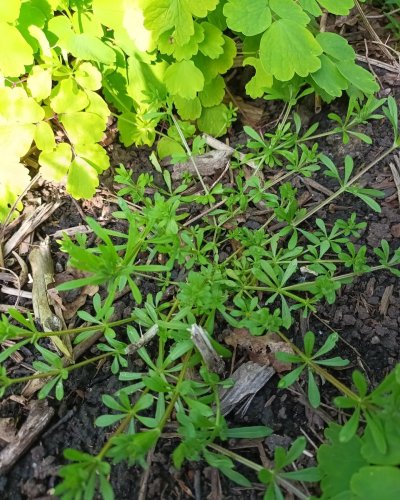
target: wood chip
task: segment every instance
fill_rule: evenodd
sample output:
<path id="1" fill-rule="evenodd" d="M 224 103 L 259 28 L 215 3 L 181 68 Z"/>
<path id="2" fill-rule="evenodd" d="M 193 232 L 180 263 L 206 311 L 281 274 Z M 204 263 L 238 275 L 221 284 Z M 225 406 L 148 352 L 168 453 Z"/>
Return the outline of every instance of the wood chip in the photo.
<path id="1" fill-rule="evenodd" d="M 222 358 L 217 354 L 210 341 L 207 332 L 203 328 L 196 324 L 193 324 L 190 329 L 191 337 L 192 341 L 202 357 L 206 365 L 210 371 L 217 373 L 221 373 L 225 370 L 225 365 Z"/>
<path id="2" fill-rule="evenodd" d="M 275 373 L 274 367 L 268 366 L 263 366 L 250 361 L 243 364 L 236 370 L 232 374 L 230 378 L 234 380 L 235 384 L 230 388 L 221 390 L 220 395 L 221 398 L 220 402 L 222 414 L 225 416 L 233 410 L 234 410 L 237 405 L 249 397 L 254 396 L 267 382 Z"/>
<path id="3" fill-rule="evenodd" d="M 178 163 L 173 166 L 172 180 L 180 180 L 185 173 L 189 173 L 194 175 L 197 174 L 195 164 L 198 171 L 201 176 L 212 176 L 217 172 L 224 169 L 232 153 L 228 151 L 211 151 L 202 155 L 194 156 L 192 159 L 182 163 Z M 195 165 L 193 163 L 194 160 Z"/>
<path id="4" fill-rule="evenodd" d="M 380 304 L 379 308 L 379 312 L 384 316 L 386 316 L 390 302 L 390 299 L 393 293 L 394 285 L 390 285 L 385 288 Z"/>

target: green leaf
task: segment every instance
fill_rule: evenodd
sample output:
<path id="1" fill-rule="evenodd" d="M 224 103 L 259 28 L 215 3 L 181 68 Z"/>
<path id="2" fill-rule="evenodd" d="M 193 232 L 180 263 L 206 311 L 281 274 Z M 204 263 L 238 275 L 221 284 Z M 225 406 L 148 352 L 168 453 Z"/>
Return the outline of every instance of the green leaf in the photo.
<path id="1" fill-rule="evenodd" d="M 310 75 L 313 81 L 321 88 L 330 95 L 334 97 L 339 97 L 342 95 L 342 91 L 348 88 L 349 85 L 347 80 L 344 78 L 330 58 L 322 54 L 320 57 L 321 65 L 320 69 Z"/>
<path id="2" fill-rule="evenodd" d="M 316 17 L 318 17 L 323 14 L 316 0 L 299 0 L 299 4 L 305 11 L 310 13 L 311 14 Z"/>
<path id="3" fill-rule="evenodd" d="M 203 89 L 199 94 L 199 98 L 201 103 L 204 107 L 211 107 L 217 105 L 221 103 L 225 94 L 225 82 L 222 76 L 218 75 L 213 79 L 206 82 Z"/>
<path id="4" fill-rule="evenodd" d="M 28 96 L 24 89 L 17 87 L 12 88 L 8 87 L 0 87 L 0 125 L 30 124 L 39 122 L 45 117 L 45 113 L 43 109 L 33 98 Z M 2 150 L 2 154 L 4 154 L 4 150 Z"/>
<path id="5" fill-rule="evenodd" d="M 202 73 L 195 65 L 192 61 L 179 61 L 181 62 L 176 62 L 170 65 L 165 72 L 164 79 L 167 89 L 172 95 L 178 95 L 183 98 L 188 99 L 194 99 L 197 93 L 203 89 L 204 85 L 204 77 Z"/>
<path id="6" fill-rule="evenodd" d="M 278 384 L 279 389 L 280 388 L 286 388 L 292 385 L 299 378 L 301 374 L 304 369 L 304 365 L 298 367 L 283 377 L 281 379 Z"/>
<path id="7" fill-rule="evenodd" d="M 26 72 L 25 66 L 31 65 L 33 62 L 33 51 L 31 46 L 26 41 L 17 28 L 8 24 L 2 20 L 0 20 L 0 39 L 7 42 L 6 44 L 0 52 L 0 72 L 6 77 L 18 77 Z"/>
<path id="8" fill-rule="evenodd" d="M 70 36 L 65 43 L 65 48 L 76 58 L 102 63 L 107 65 L 111 65 L 115 62 L 116 56 L 114 50 L 101 40 L 94 36 L 87 33 L 82 33 Z"/>
<path id="9" fill-rule="evenodd" d="M 368 424 L 363 437 L 362 454 L 364 458 L 372 464 L 383 465 L 398 465 L 400 462 L 400 444 L 399 419 L 398 415 L 394 417 L 390 412 L 383 420 L 376 416 L 366 414 Z"/>
<path id="10" fill-rule="evenodd" d="M 69 113 L 81 111 L 89 104 L 89 100 L 85 91 L 81 90 L 78 86 L 75 80 L 70 77 L 59 82 L 51 93 L 50 104 L 53 110 L 57 113 Z"/>
<path id="11" fill-rule="evenodd" d="M 353 193 L 352 194 L 356 196 L 366 203 L 371 209 L 378 213 L 382 212 L 381 211 L 381 207 L 374 199 L 367 195 L 356 190 L 355 190 L 351 192 Z"/>
<path id="12" fill-rule="evenodd" d="M 219 470 L 232 481 L 241 486 L 245 488 L 251 488 L 252 484 L 245 476 L 238 472 L 230 468 L 222 468 L 222 466 Z"/>
<path id="13" fill-rule="evenodd" d="M 129 146 L 134 143 L 137 145 L 146 145 L 151 146 L 154 142 L 156 134 L 155 129 L 157 122 L 154 120 L 147 120 L 143 117 L 137 114 L 128 112 L 130 113 L 122 113 L 118 118 L 118 127 L 120 134 L 121 141 L 125 146 Z"/>
<path id="14" fill-rule="evenodd" d="M 313 374 L 311 369 L 309 369 L 308 372 L 308 397 L 312 407 L 314 408 L 318 408 L 320 404 L 320 393 Z"/>
<path id="15" fill-rule="evenodd" d="M 196 65 L 202 72 L 204 76 L 208 81 L 214 78 L 219 74 L 223 74 L 231 68 L 233 64 L 234 59 L 236 55 L 236 45 L 234 41 L 230 38 L 224 35 L 223 36 L 225 42 L 223 46 L 224 51 L 223 54 L 216 59 L 211 59 L 205 56 L 201 53 L 197 54 L 193 59 Z"/>
<path id="16" fill-rule="evenodd" d="M 56 146 L 54 150 L 43 150 L 39 157 L 38 161 L 41 167 L 40 172 L 43 177 L 47 180 L 58 182 L 62 180 L 66 175 L 71 164 L 72 160 L 72 153 L 71 146 L 67 143 L 61 143 Z"/>
<path id="17" fill-rule="evenodd" d="M 316 482 L 321 479 L 321 475 L 317 467 L 311 467 L 310 468 L 302 469 L 294 471 L 280 473 L 280 477 L 286 478 L 292 480 L 310 482 Z"/>
<path id="18" fill-rule="evenodd" d="M 72 25 L 76 33 L 87 33 L 93 36 L 101 38 L 103 35 L 103 29 L 99 20 L 97 16 L 90 12 L 86 10 L 85 11 L 79 10 L 74 13 L 72 17 Z"/>
<path id="19" fill-rule="evenodd" d="M 206 16 L 208 12 L 214 10 L 218 3 L 218 0 L 204 0 L 200 2 L 194 2 L 190 0 L 160 0 L 156 2 L 151 1 L 147 3 L 144 9 L 145 27 L 152 31 L 156 40 L 162 33 L 172 28 L 174 29 L 173 35 L 178 45 L 182 45 L 188 42 L 189 38 L 194 34 L 194 27 L 193 16 L 202 18 Z"/>
<path id="20" fill-rule="evenodd" d="M 60 120 L 66 131 L 69 140 L 74 144 L 88 144 L 101 141 L 106 124 L 102 117 L 96 114 L 87 112 L 73 112 L 60 115 Z"/>
<path id="21" fill-rule="evenodd" d="M 354 50 L 345 38 L 335 33 L 327 32 L 324 32 L 317 34 L 316 39 L 323 49 L 324 53 L 332 57 L 338 61 L 354 61 L 356 55 Z"/>
<path id="22" fill-rule="evenodd" d="M 318 463 L 318 467 L 321 473 L 321 487 L 323 491 L 323 499 L 335 498 L 342 493 L 349 492 L 350 486 L 350 481 L 354 473 L 367 464 L 366 460 L 361 456 L 361 440 L 358 436 L 354 436 L 348 442 L 344 443 L 339 440 L 339 434 L 341 427 L 336 424 L 331 424 L 324 432 L 330 443 L 320 445 L 317 453 Z"/>
<path id="23" fill-rule="evenodd" d="M 400 496 L 400 470 L 398 467 L 382 466 L 367 466 L 362 468 L 354 474 L 351 480 L 351 490 L 359 499 L 372 500 L 376 499 L 383 500 L 392 500 Z"/>
<path id="24" fill-rule="evenodd" d="M 352 416 L 351 417 L 342 428 L 340 432 L 339 437 L 340 441 L 344 443 L 347 442 L 355 435 L 358 428 L 360 417 L 360 409 L 356 408 Z"/>
<path id="25" fill-rule="evenodd" d="M 249 439 L 265 437 L 269 436 L 273 431 L 269 428 L 265 426 L 253 426 L 251 427 L 233 428 L 226 430 L 226 434 L 228 438 L 245 439 Z"/>
<path id="26" fill-rule="evenodd" d="M 307 331 L 304 337 L 304 351 L 307 357 L 311 357 L 315 342 L 315 336 L 312 331 Z"/>
<path id="27" fill-rule="evenodd" d="M 98 427 L 106 427 L 112 425 L 121 420 L 126 416 L 122 414 L 120 415 L 102 415 L 98 417 L 95 421 L 95 425 Z"/>
<path id="28" fill-rule="evenodd" d="M 246 91 L 248 95 L 254 99 L 261 97 L 266 93 L 268 88 L 272 87 L 273 83 L 273 78 L 272 74 L 266 72 L 261 62 L 261 60 L 255 57 L 249 57 L 243 60 L 243 65 L 250 65 L 254 67 L 256 71 L 255 75 L 252 78 L 246 85 Z"/>
<path id="29" fill-rule="evenodd" d="M 200 43 L 204 40 L 204 29 L 199 23 L 195 22 L 194 25 L 194 33 L 186 44 L 181 45 L 177 45 L 175 39 L 172 35 L 172 29 L 162 34 L 158 40 L 158 47 L 161 53 L 164 53 L 169 55 L 173 54 L 176 60 L 180 61 L 184 59 L 189 59 L 198 52 Z"/>
<path id="30" fill-rule="evenodd" d="M 226 17 L 226 21 L 229 28 L 236 32 L 240 32 L 247 36 L 253 36 L 263 32 L 271 25 L 271 12 L 267 2 L 264 0 L 255 0 L 244 2 L 241 0 L 229 0 L 223 7 L 223 12 Z"/>
<path id="31" fill-rule="evenodd" d="M 175 154 L 180 154 L 184 155 L 185 151 L 181 144 L 174 140 L 168 137 L 162 137 L 157 144 L 157 150 L 158 156 L 161 160 L 167 157 L 170 157 Z"/>
<path id="32" fill-rule="evenodd" d="M 110 110 L 107 104 L 100 95 L 96 92 L 89 90 L 85 90 L 89 100 L 89 104 L 85 110 L 88 113 L 92 113 L 99 116 L 106 123 L 110 115 Z"/>
<path id="33" fill-rule="evenodd" d="M 340 73 L 352 84 L 364 93 L 367 94 L 372 94 L 378 91 L 379 87 L 378 83 L 374 79 L 373 75 L 363 68 L 359 66 L 354 62 L 348 61 L 340 61 L 337 63 L 337 67 Z"/>
<path id="34" fill-rule="evenodd" d="M 354 5 L 354 0 L 318 0 L 319 4 L 329 12 L 333 14 L 347 16 Z"/>
<path id="35" fill-rule="evenodd" d="M 85 159 L 97 172 L 99 174 L 108 168 L 110 164 L 109 157 L 107 153 L 103 147 L 98 144 L 79 144 L 74 147 L 75 155 Z"/>
<path id="36" fill-rule="evenodd" d="M 195 97 L 192 99 L 185 99 L 177 95 L 174 98 L 174 103 L 181 118 L 185 120 L 194 120 L 200 117 L 202 108 L 201 103 L 199 97 Z"/>
<path id="37" fill-rule="evenodd" d="M 290 20 L 299 25 L 305 26 L 309 23 L 310 19 L 309 17 L 299 5 L 292 0 L 270 0 L 269 4 L 271 9 L 281 18 Z"/>
<path id="38" fill-rule="evenodd" d="M 315 359 L 326 354 L 332 350 L 335 346 L 337 342 L 339 337 L 337 333 L 333 331 L 328 337 L 322 347 L 314 354 L 313 359 Z"/>
<path id="39" fill-rule="evenodd" d="M 200 117 L 197 122 L 198 128 L 203 132 L 205 132 L 215 137 L 218 137 L 225 134 L 229 125 L 226 114 L 227 112 L 227 108 L 223 103 L 219 104 L 219 105 L 207 108 L 203 108 L 202 113 Z"/>
<path id="40" fill-rule="evenodd" d="M 154 397 L 150 394 L 143 394 L 140 398 L 135 404 L 134 406 L 134 410 L 135 412 L 139 412 L 148 408 L 151 407 L 154 401 Z"/>
<path id="41" fill-rule="evenodd" d="M 320 69 L 321 63 L 318 56 L 322 53 L 322 49 L 313 36 L 307 29 L 293 21 L 288 19 L 282 19 L 273 23 L 263 35 L 260 42 L 260 59 L 265 71 L 271 74 L 281 81 L 288 81 L 296 74 L 303 77 Z M 283 53 L 286 57 L 281 57 Z"/>
<path id="42" fill-rule="evenodd" d="M 31 178 L 29 174 L 29 170 L 16 159 L 15 158 L 3 157 L 0 167 L 0 221 L 4 220 L 8 214 L 10 208 L 14 203 L 18 197 L 30 183 Z M 21 200 L 16 207 L 19 211 L 23 206 Z M 1 126 L 0 128 L 0 149 L 2 141 Z"/>
<path id="43" fill-rule="evenodd" d="M 222 55 L 224 51 L 223 47 L 224 43 L 223 35 L 221 30 L 210 23 L 204 22 L 200 24 L 204 32 L 204 37 L 202 41 L 198 44 L 198 48 L 203 55 L 212 59 L 215 59 Z"/>

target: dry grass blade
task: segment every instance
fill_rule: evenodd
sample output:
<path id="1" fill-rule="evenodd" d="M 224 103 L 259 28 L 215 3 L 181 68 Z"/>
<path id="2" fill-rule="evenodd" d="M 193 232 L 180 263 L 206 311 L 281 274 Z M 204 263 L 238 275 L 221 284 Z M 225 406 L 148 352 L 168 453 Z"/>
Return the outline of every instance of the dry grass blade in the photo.
<path id="1" fill-rule="evenodd" d="M 397 191 L 399 203 L 399 207 L 400 205 L 400 156 L 398 155 L 394 155 L 394 163 L 390 161 L 389 165 L 393 176 L 394 181 Z"/>
<path id="2" fill-rule="evenodd" d="M 48 219 L 53 212 L 62 205 L 63 201 L 56 201 L 46 204 L 45 204 L 38 208 L 37 211 L 32 214 L 26 219 L 18 230 L 7 242 L 4 246 L 3 255 L 5 257 L 15 249 L 24 239 L 27 235 L 31 233 L 41 224 L 47 219 Z"/>

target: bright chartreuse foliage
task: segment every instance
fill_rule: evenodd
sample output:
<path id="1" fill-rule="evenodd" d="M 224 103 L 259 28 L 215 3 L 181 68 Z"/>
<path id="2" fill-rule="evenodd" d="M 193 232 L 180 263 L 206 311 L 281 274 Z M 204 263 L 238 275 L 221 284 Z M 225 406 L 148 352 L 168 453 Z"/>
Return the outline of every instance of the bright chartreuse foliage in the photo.
<path id="1" fill-rule="evenodd" d="M 29 182 L 30 175 L 21 158 L 32 153 L 42 176 L 48 180 L 65 183 L 68 192 L 77 198 L 93 196 L 98 183 L 98 176 L 110 163 L 101 143 L 112 110 L 116 118 L 121 142 L 125 145 L 154 145 L 158 125 L 174 111 L 184 120 L 195 122 L 199 130 L 215 135 L 224 135 L 235 115 L 225 101 L 225 73 L 240 64 L 236 55 L 245 52 L 242 64 L 254 67 L 254 76 L 247 82 L 246 91 L 251 98 L 295 100 L 305 90 L 311 89 L 328 102 L 345 92 L 356 97 L 373 93 L 379 88 L 371 74 L 356 64 L 354 51 L 344 38 L 334 33 L 318 33 L 318 18 L 324 10 L 337 15 L 347 15 L 355 0 L 206 0 L 199 2 L 191 0 L 10 0 L 0 4 L 0 38 L 7 41 L 0 50 L 0 144 L 3 161 L 0 167 L 0 220 L 5 218 L 10 207 Z"/>

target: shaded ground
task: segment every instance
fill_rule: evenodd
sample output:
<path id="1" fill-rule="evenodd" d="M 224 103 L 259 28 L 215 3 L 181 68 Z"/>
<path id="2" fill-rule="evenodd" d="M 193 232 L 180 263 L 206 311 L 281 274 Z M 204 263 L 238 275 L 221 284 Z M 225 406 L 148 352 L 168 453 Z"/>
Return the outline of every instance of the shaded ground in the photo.
<path id="1" fill-rule="evenodd" d="M 341 289 L 337 302 L 333 305 L 322 304 L 317 315 L 305 320 L 300 318 L 291 333 L 298 341 L 309 328 L 324 339 L 331 329 L 340 333 L 339 355 L 351 359 L 351 365 L 340 373 L 339 378 L 349 385 L 352 369 L 358 367 L 365 371 L 374 386 L 390 371 L 399 358 L 399 280 L 386 271 L 361 277 Z M 74 373 L 67 385 L 68 389 L 62 402 L 50 401 L 57 411 L 49 427 L 29 452 L 18 462 L 7 476 L 0 479 L 0 498 L 12 500 L 48 498 L 56 482 L 57 467 L 63 463 L 62 450 L 70 447 L 94 453 L 100 449 L 108 435 L 108 430 L 94 427 L 94 420 L 104 409 L 100 401 L 101 394 L 114 392 L 121 384 L 111 374 L 106 363 L 101 367 L 90 366 Z M 295 437 L 305 433 L 311 442 L 319 444 L 325 422 L 333 416 L 329 398 L 334 394 L 328 387 L 323 392 L 323 401 L 329 405 L 313 412 L 308 405 L 301 384 L 288 391 L 276 390 L 276 376 L 259 392 L 245 415 L 233 415 L 230 419 L 238 423 L 266 424 L 274 430 L 274 435 L 265 440 L 266 450 L 271 452 L 276 445 L 288 446 Z M 318 215 L 327 221 L 346 216 L 355 209 L 360 219 L 369 222 L 361 241 L 367 243 L 370 252 L 384 238 L 397 247 L 400 224 L 400 213 L 395 189 L 387 162 L 375 167 L 365 180 L 369 186 L 383 189 L 386 195 L 382 202 L 382 214 L 374 214 L 362 203 L 355 205 L 354 198 L 345 198 Z M 169 460 L 174 445 L 168 440 L 163 440 L 154 455 L 148 481 L 148 498 L 170 499 L 175 498 L 213 498 L 212 491 L 217 483 L 211 469 L 200 464 L 188 464 L 180 471 L 174 471 Z M 112 481 L 117 500 L 136 499 L 143 472 L 140 468 L 120 465 L 113 468 Z M 370 147 L 353 142 L 344 153 L 352 154 L 357 164 L 369 161 L 391 141 L 390 130 L 386 124 L 379 124 L 367 131 L 373 136 L 374 144 Z M 81 224 L 82 219 L 75 202 L 67 201 L 41 229 L 42 234 Z M 261 498 L 262 492 L 244 490 L 222 479 L 222 486 L 226 498 Z M 104 204 L 100 199 L 83 204 L 83 211 L 99 218 L 108 219 L 114 207 Z M 18 404 L 6 399 L 0 406 L 0 417 L 24 418 L 23 412 Z M 341 140 L 337 139 L 321 145 L 322 150 L 339 158 L 343 155 Z M 120 318 L 130 314 L 132 305 L 127 295 L 115 304 Z M 63 271 L 66 259 L 53 243 L 56 270 Z M 130 151 L 123 160 L 135 165 L 137 161 L 146 168 L 146 152 L 135 158 Z M 239 451 L 259 462 L 259 451 L 252 442 L 251 447 Z M 120 146 L 115 148 L 115 163 L 122 161 Z M 32 361 L 29 351 L 23 353 L 25 364 Z M 108 227 L 118 227 L 119 221 L 110 221 Z M 317 201 L 318 193 L 314 192 L 312 202 Z M 29 373 L 21 366 L 18 373 Z M 69 299 L 73 300 L 75 295 L 71 292 Z M 140 368 L 137 359 L 135 368 Z"/>

